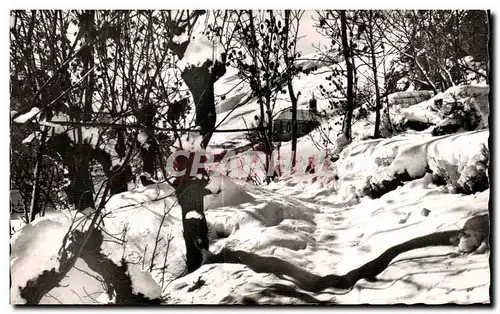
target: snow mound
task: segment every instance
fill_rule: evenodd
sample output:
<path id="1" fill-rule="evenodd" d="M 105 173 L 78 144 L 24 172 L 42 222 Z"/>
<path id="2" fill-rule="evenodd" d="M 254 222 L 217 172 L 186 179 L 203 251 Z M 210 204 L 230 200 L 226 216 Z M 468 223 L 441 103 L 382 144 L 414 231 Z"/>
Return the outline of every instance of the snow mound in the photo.
<path id="1" fill-rule="evenodd" d="M 209 183 L 206 188 L 213 193 L 208 195 L 204 197 L 204 203 L 205 209 L 213 209 L 221 207 L 229 207 L 236 206 L 241 204 L 253 202 L 255 199 L 245 191 L 246 189 L 246 184 L 241 185 L 235 184 L 233 180 L 227 177 L 223 176 L 212 176 Z"/>
<path id="2" fill-rule="evenodd" d="M 58 269 L 59 263 L 57 259 L 59 250 L 61 249 L 62 242 L 71 224 L 71 219 L 63 215 L 50 215 L 36 220 L 32 223 L 26 225 L 12 236 L 11 241 L 10 269 L 12 282 L 11 291 L 11 303 L 16 304 L 22 304 L 26 302 L 20 295 L 19 289 L 25 287 L 28 281 L 35 278 L 46 270 L 50 270 L 54 268 Z"/>
<path id="3" fill-rule="evenodd" d="M 143 265 L 144 269 L 151 269 L 153 278 L 161 285 L 161 278 L 165 281 L 182 273 L 184 265 L 181 260 L 185 251 L 182 228 L 181 210 L 176 198 L 174 190 L 167 183 L 150 185 L 115 195 L 109 200 L 104 211 L 104 241 L 100 251 L 116 264 L 120 266 L 122 257 L 130 264 L 138 264 Z M 168 273 L 163 274 L 162 268 L 165 258 L 167 259 Z M 121 239 L 117 242 L 113 237 Z M 168 245 L 169 251 L 165 252 Z"/>
<path id="4" fill-rule="evenodd" d="M 152 299 L 160 297 L 161 288 L 184 271 L 184 244 L 182 229 L 181 211 L 174 196 L 172 187 L 165 183 L 141 188 L 115 195 L 108 202 L 103 212 L 104 219 L 101 228 L 104 237 L 100 252 L 120 267 L 122 258 L 127 262 L 135 294 L 139 292 Z M 12 282 L 11 297 L 12 303 L 25 303 L 19 295 L 19 287 L 25 286 L 27 281 L 34 278 L 43 272 L 59 265 L 57 258 L 62 241 L 70 226 L 72 219 L 63 212 L 54 212 L 27 225 L 12 236 L 11 270 Z M 94 272 L 87 270 L 87 275 L 82 276 L 81 271 L 72 269 L 64 280 L 64 284 L 72 288 L 55 288 L 51 293 L 63 302 L 80 303 L 96 303 L 95 298 L 85 298 L 85 294 L 78 283 L 85 283 L 86 291 L 103 291 L 100 282 L 90 279 L 89 273 L 99 277 Z M 69 289 L 78 290 L 83 300 L 75 301 L 75 295 Z M 42 303 L 52 303 L 51 299 L 43 298 Z M 167 269 L 164 273 L 162 268 L 166 260 Z M 86 267 L 79 265 L 79 269 Z"/>
<path id="5" fill-rule="evenodd" d="M 345 197 L 354 191 L 360 197 L 367 195 L 364 191 L 368 187 L 373 188 L 388 181 L 396 180 L 396 186 L 402 182 L 422 177 L 429 169 L 435 174 L 439 173 L 438 168 L 452 169 L 448 165 L 454 166 L 454 171 L 449 170 L 448 175 L 460 177 L 463 169 L 468 165 L 474 165 L 485 168 L 480 163 L 484 161 L 480 158 L 482 147 L 487 147 L 489 134 L 488 130 L 482 130 L 438 137 L 433 137 L 429 134 L 421 135 L 412 135 L 408 134 L 382 140 L 370 140 L 353 143 L 342 152 L 340 160 L 336 162 L 338 174 L 342 182 L 343 188 L 336 197 Z M 405 175 L 400 179 L 396 179 L 400 175 Z M 387 191 L 381 191 L 382 194 Z"/>
<path id="6" fill-rule="evenodd" d="M 247 201 L 216 208 L 211 207 L 206 211 L 206 215 L 212 239 L 227 238 L 226 241 L 233 241 L 232 234 L 238 230 L 245 230 L 249 232 L 239 232 L 237 236 L 247 237 L 247 241 L 252 241 L 253 233 L 255 229 L 277 226 L 279 229 L 274 229 L 267 240 L 261 243 L 260 247 L 265 247 L 266 241 L 272 242 L 281 238 L 285 246 L 295 245 L 286 242 L 291 242 L 287 240 L 286 232 L 280 229 L 289 224 L 288 220 L 292 220 L 307 221 L 305 229 L 310 230 L 310 225 L 312 222 L 311 209 L 304 209 L 298 202 L 284 198 L 277 198 L 272 194 L 260 188 L 255 187 L 250 187 L 248 183 L 239 180 L 224 178 L 224 182 L 232 182 L 231 186 L 227 184 L 222 193 L 239 195 L 243 188 L 247 188 L 246 193 L 247 197 L 251 197 Z"/>

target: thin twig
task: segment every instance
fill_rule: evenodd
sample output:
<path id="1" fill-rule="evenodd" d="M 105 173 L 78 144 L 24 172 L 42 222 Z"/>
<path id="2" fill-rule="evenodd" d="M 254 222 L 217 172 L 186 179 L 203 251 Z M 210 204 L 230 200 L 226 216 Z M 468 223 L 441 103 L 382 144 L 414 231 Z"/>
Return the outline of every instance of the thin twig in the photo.
<path id="1" fill-rule="evenodd" d="M 49 293 L 47 293 L 46 296 L 53 298 L 55 300 L 60 304 L 65 304 L 62 302 L 58 299 Z"/>

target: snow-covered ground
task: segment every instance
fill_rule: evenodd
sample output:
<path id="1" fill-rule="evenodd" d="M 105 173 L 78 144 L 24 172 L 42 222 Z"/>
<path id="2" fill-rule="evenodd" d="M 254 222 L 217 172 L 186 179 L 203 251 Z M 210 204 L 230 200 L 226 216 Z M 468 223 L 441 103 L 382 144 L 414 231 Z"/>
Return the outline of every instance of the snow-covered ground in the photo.
<path id="1" fill-rule="evenodd" d="M 294 170 L 289 167 L 291 143 L 282 143 L 279 151 L 280 177 L 268 185 L 254 185 L 247 181 L 264 182 L 264 154 L 257 152 L 241 151 L 228 161 L 211 165 L 212 180 L 207 188 L 213 192 L 204 199 L 206 217 L 209 225 L 210 251 L 203 266 L 189 275 L 181 277 L 186 268 L 181 212 L 172 187 L 166 183 L 139 188 L 113 196 L 106 205 L 102 227 L 104 239 L 100 252 L 117 265 L 126 262 L 134 291 L 152 299 L 161 297 L 164 303 L 205 304 L 255 302 L 260 303 L 315 303 L 320 302 L 354 304 L 433 303 L 488 303 L 490 281 L 489 252 L 464 254 L 455 246 L 426 247 L 405 252 L 396 257 L 374 281 L 361 280 L 350 290 L 341 290 L 330 287 L 317 292 L 313 287 L 315 282 L 328 275 L 342 275 L 372 260 L 391 247 L 411 239 L 436 232 L 459 229 L 471 217 L 487 213 L 490 189 L 469 195 L 456 193 L 456 186 L 466 185 L 471 175 L 485 174 L 484 148 L 488 147 L 489 130 L 483 130 L 432 137 L 430 129 L 421 132 L 409 131 L 390 138 L 362 140 L 373 134 L 374 114 L 369 112 L 368 117 L 354 121 L 352 132 L 354 141 L 350 144 L 338 134 L 340 117 L 323 118 L 319 128 L 298 140 L 298 165 Z M 18 218 L 11 222 L 15 232 L 11 239 L 11 303 L 26 303 L 19 291 L 29 280 L 58 265 L 57 257 L 66 232 L 75 221 L 86 221 L 84 215 L 65 212 L 51 212 L 25 227 Z M 245 128 L 253 123 L 260 110 L 255 98 L 251 98 L 249 86 L 238 78 L 237 71 L 230 68 L 215 85 L 217 120 L 220 129 Z M 106 303 L 110 301 L 99 277 L 81 258 L 58 286 L 41 299 L 41 303 Z M 395 108 L 390 112 L 392 121 L 413 120 L 436 125 L 443 121 L 443 116 L 435 106 L 435 100 L 475 99 L 472 103 L 482 115 L 482 127 L 487 126 L 489 88 L 484 87 L 455 87 L 424 102 L 405 108 Z M 299 108 L 306 109 L 309 100 L 327 74 L 322 74 L 322 64 L 304 61 L 302 65 L 320 69 L 294 79 L 294 90 L 299 93 Z M 208 148 L 212 152 L 245 147 L 248 143 L 244 133 L 214 133 Z M 217 254 L 229 250 L 239 255 L 240 263 L 215 263 Z M 443 170 L 455 186 L 437 186 L 433 175 Z M 279 94 L 274 112 L 290 107 L 288 95 Z M 375 191 L 389 181 L 396 181 L 395 187 L 375 195 Z M 318 98 L 319 111 L 328 109 L 328 100 Z M 37 112 L 32 110 L 17 119 L 31 120 Z M 97 146 L 97 137 L 87 136 L 83 139 Z M 315 169 L 315 173 L 305 173 L 308 165 Z M 335 162 L 329 158 L 333 155 L 339 158 Z M 191 63 L 204 61 L 190 58 Z"/>
<path id="2" fill-rule="evenodd" d="M 346 148 L 336 163 L 315 174 L 295 174 L 285 176 L 267 186 L 256 186 L 239 179 L 215 176 L 208 187 L 214 193 L 205 197 L 206 215 L 210 230 L 211 252 L 215 254 L 227 249 L 246 252 L 243 264 L 207 264 L 189 275 L 176 279 L 184 270 L 181 212 L 169 184 L 152 185 L 113 196 L 107 205 L 104 218 L 105 241 L 100 250 L 119 266 L 122 257 L 127 261 L 135 290 L 152 297 L 163 296 L 164 302 L 204 304 L 241 302 L 251 299 L 259 303 L 297 303 L 326 302 L 356 304 L 361 303 L 387 304 L 391 303 L 489 303 L 490 268 L 488 254 L 461 254 L 457 247 L 447 246 L 421 248 L 401 254 L 372 282 L 361 280 L 349 291 L 329 288 L 319 292 L 310 290 L 310 285 L 321 276 L 332 274 L 342 275 L 375 258 L 390 247 L 414 238 L 435 232 L 459 229 L 469 217 L 488 212 L 489 189 L 472 195 L 453 194 L 447 188 L 433 184 L 430 173 L 424 174 L 431 156 L 436 160 L 445 160 L 460 169 L 474 161 L 482 142 L 487 144 L 488 130 L 437 137 L 427 135 L 408 135 L 387 139 L 356 142 Z M 18 231 L 11 240 L 12 303 L 24 303 L 17 290 L 42 271 L 53 267 L 64 235 L 72 220 L 67 213 L 51 213 Z M 102 286 L 82 260 L 78 261 L 61 284 L 42 299 L 42 303 L 94 303 L 105 300 Z M 369 177 L 385 176 L 404 167 L 413 178 L 379 198 L 373 199 L 362 194 L 361 189 Z M 156 239 L 159 239 L 154 260 L 153 255 Z M 203 283 L 200 287 L 192 288 L 200 279 Z"/>

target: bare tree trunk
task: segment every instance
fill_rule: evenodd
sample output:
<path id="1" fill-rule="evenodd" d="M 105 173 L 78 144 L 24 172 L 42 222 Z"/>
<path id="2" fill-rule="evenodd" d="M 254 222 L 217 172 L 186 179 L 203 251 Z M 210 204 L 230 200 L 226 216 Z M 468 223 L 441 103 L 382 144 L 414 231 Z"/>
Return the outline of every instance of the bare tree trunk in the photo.
<path id="1" fill-rule="evenodd" d="M 284 58 L 288 73 L 287 74 L 287 82 L 288 90 L 290 98 L 292 105 L 292 143 L 291 147 L 292 155 L 292 162 L 291 166 L 293 170 L 296 165 L 297 139 L 298 135 L 297 116 L 297 99 L 294 92 L 292 82 L 292 76 L 290 72 L 290 66 L 288 43 L 289 30 L 290 16 L 290 10 L 285 10 L 285 28 L 284 49 L 285 49 Z"/>
<path id="2" fill-rule="evenodd" d="M 373 75 L 375 87 L 375 94 L 376 116 L 374 130 L 374 138 L 378 138 L 381 136 L 380 132 L 381 116 L 381 112 L 382 107 L 381 103 L 380 90 L 378 83 L 378 75 L 376 59 L 375 54 L 375 46 L 373 28 L 373 13 L 370 9 L 368 19 L 369 23 L 368 27 L 369 37 L 369 42 L 371 58 Z"/>
<path id="3" fill-rule="evenodd" d="M 154 138 L 154 134 L 151 132 L 147 132 L 148 134 L 148 138 L 146 142 L 149 146 L 147 148 L 143 147 L 140 148 L 141 156 L 141 158 L 143 162 L 143 169 L 142 167 L 143 172 L 145 172 L 149 173 L 152 177 L 155 175 L 156 171 L 155 163 L 156 157 L 156 141 Z"/>
<path id="4" fill-rule="evenodd" d="M 271 95 L 268 93 L 266 96 L 267 120 L 268 118 L 267 132 L 265 140 L 266 142 L 266 146 L 267 154 L 266 163 L 267 183 L 269 183 L 277 176 L 275 169 L 274 161 L 272 157 L 273 153 L 273 141 L 274 137 L 273 132 L 273 121 L 271 103 Z M 269 171 L 272 173 L 269 175 Z"/>
<path id="5" fill-rule="evenodd" d="M 346 63 L 347 75 L 347 105 L 346 112 L 343 129 L 343 133 L 347 140 L 351 141 L 351 128 L 353 112 L 354 105 L 353 82 L 353 66 L 351 62 L 351 50 L 348 44 L 347 23 L 345 10 L 340 10 L 341 29 L 342 45 L 343 55 Z"/>
<path id="6" fill-rule="evenodd" d="M 82 57 L 83 63 L 84 73 L 90 72 L 86 80 L 86 85 L 84 99 L 84 113 L 82 117 L 84 121 L 91 121 L 91 115 L 93 110 L 92 106 L 92 102 L 94 87 L 94 72 L 90 70 L 94 67 L 94 43 L 95 39 L 94 24 L 94 17 L 95 11 L 91 10 L 87 10 L 82 14 L 81 21 L 82 27 L 87 36 L 85 45 L 82 49 Z"/>
<path id="7" fill-rule="evenodd" d="M 185 175 L 179 177 L 174 181 L 174 185 L 178 202 L 182 210 L 183 233 L 186 249 L 186 265 L 189 273 L 193 272 L 202 265 L 203 257 L 202 250 L 209 250 L 208 233 L 208 228 L 204 212 L 204 205 L 205 187 L 208 182 L 208 176 L 204 170 L 200 170 L 201 178 L 191 176 L 191 171 L 194 161 L 195 153 L 191 152 L 190 158 L 179 163 L 183 165 L 176 169 L 179 171 L 186 170 Z M 203 67 L 192 68 L 182 73 L 182 77 L 194 97 L 196 112 L 196 125 L 200 127 L 200 133 L 204 138 L 201 144 L 203 150 L 207 146 L 216 123 L 216 115 L 214 99 L 214 81 L 209 70 L 209 66 L 206 62 Z M 184 158 L 184 156 L 180 156 L 177 160 Z"/>
<path id="8" fill-rule="evenodd" d="M 43 127 L 39 149 L 37 153 L 36 162 L 34 173 L 32 196 L 29 213 L 29 217 L 26 217 L 28 223 L 34 221 L 35 217 L 40 211 L 40 206 L 39 202 L 40 194 L 40 177 L 42 166 L 42 158 L 45 151 L 45 145 L 47 134 L 47 128 Z"/>
<path id="9" fill-rule="evenodd" d="M 208 228 L 204 211 L 204 197 L 208 192 L 205 188 L 208 183 L 208 178 L 196 179 L 193 180 L 189 173 L 192 167 L 187 167 L 187 175 L 178 178 L 174 181 L 174 185 L 176 192 L 178 202 L 182 210 L 183 234 L 186 247 L 186 264 L 188 273 L 193 272 L 201 266 L 203 261 L 203 255 L 202 250 L 209 250 Z M 189 166 L 191 166 L 193 162 L 194 153 L 192 153 L 189 159 Z M 199 172 L 204 174 L 204 171 Z"/>
<path id="10" fill-rule="evenodd" d="M 203 66 L 190 68 L 184 71 L 181 75 L 193 96 L 195 104 L 196 120 L 195 124 L 200 127 L 200 133 L 204 138 L 201 145 L 205 148 L 208 144 L 214 129 L 216 121 L 215 99 L 214 92 L 214 82 L 225 73 L 225 66 L 217 62 L 211 71 L 210 67 L 213 65 L 207 62 L 202 65 Z"/>
<path id="11" fill-rule="evenodd" d="M 272 132 L 272 113 L 267 112 L 268 128 L 267 130 L 264 130 L 265 121 L 266 117 L 266 108 L 268 112 L 270 109 L 270 97 L 266 94 L 264 98 L 259 90 L 258 95 L 260 102 L 260 112 L 259 127 L 262 128 L 261 138 L 264 143 L 264 152 L 266 155 L 265 166 L 266 178 L 266 182 L 270 184 L 271 176 L 268 175 L 272 166 L 273 168 L 271 157 L 272 159 L 272 139 L 273 141 Z M 260 73 L 259 66 L 259 62 L 257 59 L 257 48 L 258 46 L 256 36 L 256 31 L 254 22 L 254 18 L 252 10 L 248 10 L 249 24 L 251 37 L 253 42 L 251 46 L 251 55 L 253 63 L 257 77 L 252 77 L 255 82 L 256 86 L 260 86 L 259 82 L 260 78 L 258 73 Z"/>
<path id="12" fill-rule="evenodd" d="M 287 84 L 292 104 L 292 143 L 291 147 L 292 153 L 292 162 L 291 166 L 293 170 L 294 169 L 296 165 L 297 142 L 298 133 L 297 116 L 297 100 L 295 96 L 291 80 L 290 78 Z"/>
<path id="13" fill-rule="evenodd" d="M 175 188 L 177 199 L 182 210 L 182 217 L 185 243 L 186 247 L 186 261 L 187 269 L 189 273 L 194 271 L 202 265 L 203 259 L 203 251 L 209 249 L 208 232 L 208 228 L 206 218 L 204 212 L 204 197 L 208 192 L 205 188 L 209 180 L 209 176 L 204 169 L 199 169 L 193 177 L 190 172 L 194 162 L 194 158 L 196 154 L 193 151 L 187 161 L 185 156 L 180 156 L 176 159 L 177 171 L 187 170 L 185 175 L 177 178 L 173 184 Z M 214 92 L 214 84 L 226 71 L 225 62 L 212 61 L 216 63 L 214 65 L 211 61 L 207 61 L 199 67 L 192 67 L 182 72 L 181 76 L 192 94 L 195 102 L 196 125 L 200 127 L 200 134 L 204 137 L 201 144 L 202 150 L 207 147 L 214 130 L 216 121 L 215 99 Z M 201 178 L 196 177 L 201 174 Z"/>

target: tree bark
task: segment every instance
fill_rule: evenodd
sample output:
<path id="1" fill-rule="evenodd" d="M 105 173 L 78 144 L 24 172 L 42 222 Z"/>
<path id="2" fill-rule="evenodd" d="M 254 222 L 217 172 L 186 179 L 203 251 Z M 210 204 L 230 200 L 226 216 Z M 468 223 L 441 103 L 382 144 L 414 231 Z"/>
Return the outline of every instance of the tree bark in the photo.
<path id="1" fill-rule="evenodd" d="M 202 147 L 206 148 L 213 133 L 215 127 L 216 119 L 214 88 L 214 84 L 226 71 L 225 64 L 216 61 L 214 65 L 212 61 L 206 61 L 201 67 L 192 67 L 187 69 L 182 72 L 181 77 L 185 82 L 193 96 L 195 104 L 196 120 L 195 125 L 200 127 L 200 134 L 204 137 L 202 143 Z"/>
<path id="2" fill-rule="evenodd" d="M 35 217 L 40 211 L 40 206 L 39 202 L 40 194 L 40 177 L 42 165 L 42 158 L 45 151 L 46 140 L 47 134 L 47 128 L 43 127 L 39 149 L 37 153 L 33 184 L 32 197 L 30 206 L 29 217 L 26 217 L 28 223 L 34 221 Z"/>
<path id="3" fill-rule="evenodd" d="M 373 13 L 370 9 L 368 19 L 369 23 L 368 27 L 369 37 L 369 42 L 371 58 L 372 66 L 372 71 L 374 80 L 375 88 L 375 94 L 376 116 L 374 130 L 374 138 L 378 138 L 381 136 L 380 132 L 381 116 L 381 112 L 382 107 L 381 103 L 380 90 L 378 83 L 378 75 L 376 59 L 375 54 L 375 46 L 373 29 Z"/>
<path id="4" fill-rule="evenodd" d="M 284 47 L 285 51 L 284 56 L 285 62 L 287 69 L 287 84 L 289 95 L 292 105 L 292 142 L 291 144 L 292 162 L 291 166 L 293 170 L 296 165 L 297 139 L 298 135 L 297 116 L 297 99 L 293 90 L 292 77 L 290 70 L 291 65 L 290 64 L 288 44 L 289 29 L 290 17 L 290 10 L 285 10 L 285 28 Z"/>
<path id="5" fill-rule="evenodd" d="M 177 157 L 175 163 L 177 171 L 186 170 L 185 174 L 177 178 L 173 183 L 175 189 L 178 202 L 182 210 L 183 232 L 186 248 L 186 264 L 188 273 L 191 273 L 201 266 L 203 259 L 202 250 L 209 250 L 208 232 L 208 228 L 204 211 L 204 196 L 210 192 L 204 188 L 208 183 L 208 176 L 203 168 L 196 172 L 202 175 L 202 179 L 191 177 L 191 169 L 194 162 L 194 158 L 196 154 L 193 151 L 188 158 L 181 156 Z"/>
<path id="6" fill-rule="evenodd" d="M 143 161 L 143 172 L 145 172 L 149 173 L 152 177 L 155 175 L 156 171 L 155 163 L 156 157 L 156 152 L 155 148 L 156 144 L 154 139 L 151 138 L 153 134 L 149 135 L 148 136 L 148 141 L 147 139 L 148 148 L 141 147 L 140 149 L 142 161 Z"/>
<path id="7" fill-rule="evenodd" d="M 186 249 L 186 265 L 189 273 L 194 271 L 201 266 L 203 259 L 202 250 L 208 250 L 209 246 L 208 235 L 208 228 L 204 212 L 204 203 L 203 198 L 208 192 L 205 188 L 208 183 L 209 179 L 208 175 L 204 169 L 198 170 L 196 174 L 201 176 L 201 178 L 191 176 L 191 170 L 194 160 L 195 152 L 191 152 L 189 158 L 180 155 L 176 160 L 176 171 L 186 170 L 185 174 L 175 180 L 173 184 L 175 188 L 177 198 L 182 211 L 183 226 Z M 207 147 L 214 130 L 216 121 L 215 99 L 214 92 L 214 84 L 226 71 L 225 63 L 216 61 L 207 61 L 199 67 L 191 67 L 184 70 L 180 75 L 188 87 L 193 96 L 195 104 L 196 120 L 195 124 L 200 127 L 200 133 L 203 137 L 201 144 L 201 150 Z"/>
<path id="8" fill-rule="evenodd" d="M 87 10 L 82 14 L 81 18 L 81 22 L 83 30 L 86 34 L 86 41 L 85 45 L 82 49 L 83 70 L 85 74 L 94 67 L 94 52 L 95 32 L 94 17 L 95 11 L 91 10 Z M 82 116 L 83 121 L 91 121 L 93 109 L 92 106 L 93 95 L 95 80 L 93 71 L 91 71 L 87 77 L 85 91 L 84 99 L 83 118 Z"/>
<path id="9" fill-rule="evenodd" d="M 351 47 L 349 47 L 348 43 L 347 24 L 346 13 L 345 9 L 340 11 L 341 29 L 342 49 L 344 58 L 346 63 L 347 77 L 347 105 L 346 112 L 343 129 L 343 134 L 349 142 L 351 139 L 351 128 L 353 112 L 354 105 L 353 82 L 353 67 L 351 61 Z"/>

